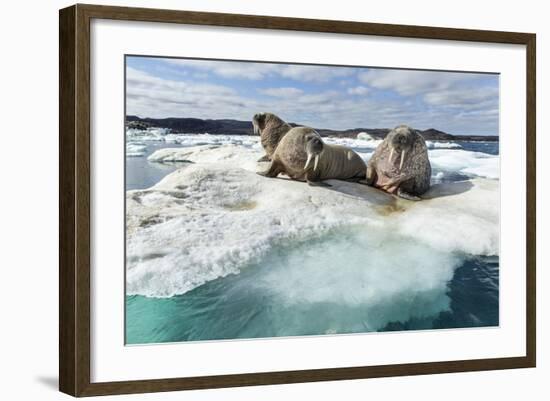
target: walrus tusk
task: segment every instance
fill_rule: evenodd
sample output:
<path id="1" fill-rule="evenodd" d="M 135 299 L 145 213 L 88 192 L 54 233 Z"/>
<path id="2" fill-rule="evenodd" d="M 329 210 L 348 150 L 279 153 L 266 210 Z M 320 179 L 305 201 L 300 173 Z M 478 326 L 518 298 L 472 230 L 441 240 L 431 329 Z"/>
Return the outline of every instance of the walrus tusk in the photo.
<path id="1" fill-rule="evenodd" d="M 254 133 L 255 135 L 259 135 L 259 128 L 255 123 L 254 125 Z"/>
<path id="2" fill-rule="evenodd" d="M 310 162 L 312 158 L 312 154 L 308 154 L 306 164 L 305 162 L 304 170 L 306 170 L 307 169 Z"/>
<path id="3" fill-rule="evenodd" d="M 347 151 L 347 156 L 348 160 L 352 160 L 352 158 L 353 156 L 351 151 L 349 151 L 348 153 Z"/>
<path id="4" fill-rule="evenodd" d="M 405 150 L 402 150 L 401 157 L 401 159 L 399 169 L 400 170 L 402 169 L 405 157 Z"/>
<path id="5" fill-rule="evenodd" d="M 315 156 L 314 167 L 314 171 L 318 170 L 317 169 L 318 163 L 320 156 L 320 154 L 318 154 Z"/>
<path id="6" fill-rule="evenodd" d="M 391 149 L 389 157 L 389 162 L 392 163 L 392 161 L 394 149 L 392 146 Z"/>

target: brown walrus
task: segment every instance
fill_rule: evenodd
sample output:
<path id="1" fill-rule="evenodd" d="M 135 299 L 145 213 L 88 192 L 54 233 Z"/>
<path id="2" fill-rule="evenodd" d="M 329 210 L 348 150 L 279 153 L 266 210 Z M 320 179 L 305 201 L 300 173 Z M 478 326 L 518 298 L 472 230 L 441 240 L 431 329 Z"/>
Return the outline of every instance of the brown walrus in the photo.
<path id="1" fill-rule="evenodd" d="M 296 127 L 287 132 L 279 143 L 272 157 L 272 164 L 268 170 L 257 174 L 269 177 L 275 177 L 280 173 L 284 173 L 294 180 L 307 181 L 309 185 L 331 186 L 321 181 L 328 179 L 334 179 L 358 181 L 365 177 L 366 164 L 358 154 L 351 149 L 344 146 L 327 144 L 323 142 L 320 135 L 310 127 Z"/>
<path id="2" fill-rule="evenodd" d="M 431 167 L 425 142 L 421 135 L 411 128 L 405 125 L 400 125 L 393 129 L 376 149 L 368 164 L 366 178 L 363 182 L 408 200 L 421 200 L 418 196 L 423 194 L 430 188 Z"/>
<path id="3" fill-rule="evenodd" d="M 261 139 L 261 143 L 266 153 L 263 157 L 258 160 L 257 162 L 270 161 L 275 150 L 278 144 L 282 138 L 292 127 L 273 113 L 259 113 L 254 115 L 252 122 L 254 129 L 254 134 L 258 135 L 259 133 Z"/>

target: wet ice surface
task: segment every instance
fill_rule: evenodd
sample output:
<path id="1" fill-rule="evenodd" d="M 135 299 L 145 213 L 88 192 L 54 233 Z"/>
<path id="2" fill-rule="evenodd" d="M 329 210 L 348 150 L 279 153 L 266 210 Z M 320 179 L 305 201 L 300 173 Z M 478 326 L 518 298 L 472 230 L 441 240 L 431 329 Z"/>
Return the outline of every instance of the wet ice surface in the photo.
<path id="1" fill-rule="evenodd" d="M 499 201 L 498 156 L 475 150 L 465 150 L 457 143 L 429 145 L 433 169 L 433 187 L 422 202 L 404 201 L 363 185 L 330 180 L 331 188 L 319 188 L 281 178 L 269 180 L 254 173 L 265 167 L 255 161 L 263 154 L 257 137 L 186 135 L 171 139 L 171 143 L 150 142 L 143 157 L 128 157 L 128 161 L 140 160 L 143 172 L 161 166 L 164 178 L 153 185 L 141 185 L 136 178 L 127 195 L 127 343 L 133 343 L 347 333 L 392 330 L 498 325 L 498 263 Z M 379 142 L 367 139 L 331 139 L 326 141 L 353 147 L 367 161 Z"/>

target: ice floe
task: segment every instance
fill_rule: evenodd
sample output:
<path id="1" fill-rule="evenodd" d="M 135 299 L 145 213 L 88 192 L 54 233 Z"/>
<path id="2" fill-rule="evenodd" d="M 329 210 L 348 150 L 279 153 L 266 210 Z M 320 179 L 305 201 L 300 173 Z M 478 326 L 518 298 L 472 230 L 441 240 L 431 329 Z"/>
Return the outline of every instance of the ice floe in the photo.
<path id="1" fill-rule="evenodd" d="M 196 163 L 226 163 L 233 167 L 238 167 L 245 168 L 252 171 L 256 171 L 257 164 L 256 161 L 263 154 L 256 149 L 231 144 L 223 146 L 215 145 L 204 145 L 175 148 L 166 148 L 160 149 L 151 154 L 147 159 L 149 162 L 166 163 L 189 162 Z"/>
<path id="2" fill-rule="evenodd" d="M 148 128 L 147 130 L 143 130 L 128 128 L 126 131 L 126 137 L 127 141 L 164 141 L 166 136 L 171 130 L 164 128 Z"/>
<path id="3" fill-rule="evenodd" d="M 147 146 L 145 143 L 141 142 L 127 142 L 126 145 L 126 156 L 129 157 L 139 157 L 144 156 L 147 150 Z"/>
<path id="4" fill-rule="evenodd" d="M 234 274 L 267 256 L 277 247 L 319 240 L 339 229 L 349 233 L 357 230 L 376 263 L 361 276 L 365 280 L 383 280 L 386 287 L 399 291 L 421 279 L 427 292 L 433 283 L 429 276 L 440 285 L 447 282 L 462 255 L 498 255 L 499 222 L 498 197 L 499 180 L 479 178 L 461 182 L 435 184 L 426 195 L 426 200 L 415 202 L 401 200 L 365 185 L 330 180 L 331 188 L 313 187 L 283 178 L 271 179 L 254 174 L 258 167 L 256 161 L 263 153 L 259 148 L 234 145 L 208 146 L 157 150 L 149 159 L 156 162 L 189 161 L 184 167 L 170 174 L 153 187 L 143 190 L 127 191 L 127 293 L 158 297 L 165 297 L 183 293 L 216 278 Z M 476 172 L 495 177 L 485 158 L 472 152 L 449 150 L 434 150 L 433 163 L 446 168 L 453 168 L 466 172 L 473 168 L 471 162 L 480 159 Z M 295 292 L 284 290 L 290 301 L 301 294 L 297 288 Z M 350 292 L 349 297 L 341 294 L 342 302 L 350 302 L 359 296 Z M 403 282 L 392 280 L 408 269 L 410 273 Z M 336 254 L 326 256 L 336 261 L 343 253 Z M 331 271 L 326 280 L 331 280 L 339 273 Z M 423 275 L 422 268 L 439 271 Z M 323 297 L 321 289 L 308 295 Z M 301 273 L 293 272 L 288 277 L 293 277 Z M 288 284 L 280 283 L 273 290 Z M 395 292 L 385 291 L 388 297 Z M 445 291 L 444 285 L 438 291 Z"/>
<path id="5" fill-rule="evenodd" d="M 359 133 L 358 133 L 356 138 L 359 140 L 376 140 L 371 135 L 365 132 L 361 132 Z"/>
<path id="6" fill-rule="evenodd" d="M 430 141 L 426 141 L 426 146 L 430 149 L 462 149 L 461 145 L 455 142 L 448 142 Z"/>
<path id="7" fill-rule="evenodd" d="M 339 137 L 324 137 L 323 140 L 327 143 L 340 145 L 355 148 L 362 149 L 366 149 L 374 151 L 379 144 L 382 143 L 382 140 L 370 139 L 366 139 Z"/>
<path id="8" fill-rule="evenodd" d="M 492 155 L 480 152 L 468 151 L 463 150 L 459 151 L 448 149 L 435 149 L 429 151 L 429 157 L 432 167 L 452 171 L 459 172 L 474 177 L 481 177 L 493 179 L 497 179 L 500 177 L 499 168 L 499 159 L 498 155 Z"/>

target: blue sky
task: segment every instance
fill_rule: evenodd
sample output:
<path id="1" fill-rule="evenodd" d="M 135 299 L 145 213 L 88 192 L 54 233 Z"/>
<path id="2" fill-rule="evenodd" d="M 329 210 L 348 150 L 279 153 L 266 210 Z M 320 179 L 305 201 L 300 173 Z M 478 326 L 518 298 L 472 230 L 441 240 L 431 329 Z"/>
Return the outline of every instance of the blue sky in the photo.
<path id="1" fill-rule="evenodd" d="M 273 112 L 287 121 L 319 128 L 343 129 L 354 128 L 389 128 L 403 123 L 419 129 L 436 128 L 452 134 L 498 135 L 499 99 L 499 75 L 466 73 L 349 67 L 180 59 L 127 56 L 127 114 L 153 118 L 180 117 L 250 120 L 255 113 L 264 111 Z"/>

